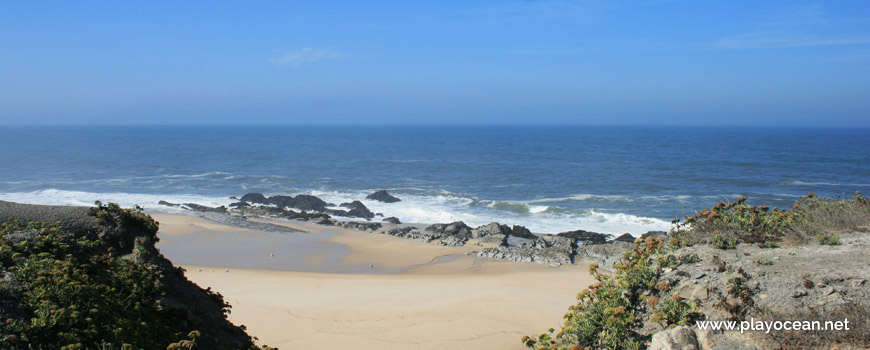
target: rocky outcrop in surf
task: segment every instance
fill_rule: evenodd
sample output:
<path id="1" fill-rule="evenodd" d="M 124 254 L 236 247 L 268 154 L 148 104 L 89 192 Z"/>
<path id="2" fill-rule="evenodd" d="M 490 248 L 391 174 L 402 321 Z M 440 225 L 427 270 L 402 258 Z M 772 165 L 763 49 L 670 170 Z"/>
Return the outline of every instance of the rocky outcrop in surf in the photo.
<path id="1" fill-rule="evenodd" d="M 213 208 L 205 206 L 165 204 L 193 210 L 203 217 L 216 222 L 255 229 L 251 224 L 268 225 L 246 220 L 247 217 L 260 217 L 307 221 L 327 226 L 335 226 L 367 232 L 378 232 L 398 237 L 447 246 L 463 246 L 473 239 L 477 239 L 476 245 L 483 247 L 490 246 L 477 253 L 479 257 L 499 259 L 520 262 L 532 262 L 556 266 L 573 263 L 578 257 L 608 266 L 628 248 L 620 244 L 635 240 L 629 233 L 611 241 L 612 235 L 580 230 L 564 232 L 554 235 L 536 235 L 524 226 L 516 225 L 510 226 L 494 222 L 473 229 L 461 221 L 449 223 L 436 223 L 424 228 L 413 226 L 395 227 L 401 225 L 401 221 L 395 217 L 384 218 L 383 222 L 395 225 L 384 230 L 384 224 L 375 222 L 347 221 L 337 220 L 331 216 L 364 218 L 369 221 L 377 215 L 369 210 L 361 200 L 339 204 L 342 209 L 334 209 L 335 205 L 311 195 L 288 196 L 280 195 L 268 197 L 259 193 L 248 193 L 227 208 Z M 648 232 L 648 236 L 659 235 L 659 232 Z M 282 230 L 293 230 L 282 226 Z"/>
<path id="2" fill-rule="evenodd" d="M 369 219 L 374 218 L 375 214 L 368 209 L 362 202 L 358 201 L 352 201 L 354 202 L 340 204 L 340 207 L 349 209 L 349 211 L 344 211 L 340 212 L 336 211 L 332 211 L 336 215 L 349 217 L 353 217 Z"/>
<path id="3" fill-rule="evenodd" d="M 612 235 L 594 232 L 583 230 L 578 230 L 574 231 L 569 231 L 556 234 L 561 237 L 565 237 L 573 239 L 578 241 L 590 243 L 595 244 L 601 244 L 606 243 L 608 239 L 612 238 Z"/>
<path id="4" fill-rule="evenodd" d="M 478 237 L 483 237 L 495 235 L 511 236 L 528 239 L 536 239 L 537 235 L 532 234 L 530 230 L 522 226 L 516 225 L 512 227 L 494 222 L 489 224 L 477 227 L 476 229 Z"/>
<path id="5" fill-rule="evenodd" d="M 366 199 L 376 200 L 381 202 L 388 203 L 394 203 L 402 200 L 391 195 L 385 190 L 379 190 L 367 196 L 366 195 Z"/>

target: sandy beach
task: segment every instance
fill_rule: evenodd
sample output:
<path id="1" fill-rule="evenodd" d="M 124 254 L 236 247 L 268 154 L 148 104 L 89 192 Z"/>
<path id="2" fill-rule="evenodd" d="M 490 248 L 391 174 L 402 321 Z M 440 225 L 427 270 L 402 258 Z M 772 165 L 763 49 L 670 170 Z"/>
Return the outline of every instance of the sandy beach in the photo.
<path id="1" fill-rule="evenodd" d="M 275 233 L 250 230 L 216 224 L 194 216 L 155 214 L 161 224 L 159 249 L 173 262 L 186 268 L 188 278 L 200 285 L 220 292 L 233 307 L 229 320 L 246 326 L 250 334 L 259 338 L 261 343 L 285 349 L 524 349 L 519 339 L 524 335 L 534 335 L 556 327 L 579 291 L 593 282 L 584 263 L 557 268 L 536 264 L 515 263 L 479 258 L 469 253 L 480 248 L 470 244 L 460 247 L 444 247 L 385 235 L 325 227 L 305 223 L 273 222 L 303 230 L 308 233 Z"/>

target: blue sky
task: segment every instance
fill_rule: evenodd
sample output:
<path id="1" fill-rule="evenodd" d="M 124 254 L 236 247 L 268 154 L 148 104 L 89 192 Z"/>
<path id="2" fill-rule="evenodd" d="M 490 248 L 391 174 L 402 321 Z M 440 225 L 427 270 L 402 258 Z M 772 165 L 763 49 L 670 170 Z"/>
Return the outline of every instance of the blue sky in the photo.
<path id="1" fill-rule="evenodd" d="M 4 1 L 0 6 L 0 124 L 490 124 L 870 126 L 870 2 L 616 0 L 604 1 L 378 1 L 196 2 Z"/>

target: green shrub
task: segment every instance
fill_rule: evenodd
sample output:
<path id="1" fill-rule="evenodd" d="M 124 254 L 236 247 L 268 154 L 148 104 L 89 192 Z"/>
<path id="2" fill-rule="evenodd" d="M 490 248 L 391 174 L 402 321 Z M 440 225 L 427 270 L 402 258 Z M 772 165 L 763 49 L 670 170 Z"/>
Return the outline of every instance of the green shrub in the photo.
<path id="1" fill-rule="evenodd" d="M 765 258 L 761 258 L 754 260 L 755 263 L 761 265 L 771 265 L 775 264 L 770 260 Z"/>
<path id="2" fill-rule="evenodd" d="M 163 277 L 159 267 L 116 256 L 97 240 L 64 232 L 59 222 L 52 224 L 32 222 L 23 227 L 15 219 L 0 224 L 0 270 L 11 276 L 12 283 L 1 283 L 0 288 L 9 302 L 14 299 L 17 316 L 0 321 L 0 349 L 60 349 L 64 350 L 85 349 L 195 349 L 199 331 L 187 332 L 190 328 L 186 315 L 159 312 L 157 308 L 159 298 L 167 291 L 161 281 Z M 123 209 L 113 202 L 107 205 L 97 202 L 97 207 L 90 211 L 99 221 L 111 225 L 124 225 L 131 229 L 140 229 L 151 235 L 156 234 L 159 225 L 140 209 Z M 207 291 L 210 296 L 229 313 L 229 306 L 220 294 Z M 16 230 L 26 234 L 27 239 L 14 242 L 8 236 Z M 252 345 L 250 349 L 261 349 Z M 139 236 L 144 240 L 153 239 Z"/>
<path id="3" fill-rule="evenodd" d="M 810 193 L 794 203 L 793 209 L 783 210 L 766 206 L 752 206 L 747 203 L 747 197 L 743 196 L 730 203 L 721 202 L 709 209 L 705 209 L 695 215 L 684 220 L 674 220 L 675 227 L 670 232 L 672 247 L 676 248 L 688 245 L 702 243 L 711 243 L 722 249 L 730 249 L 732 240 L 736 239 L 736 243 L 756 243 L 765 248 L 776 248 L 785 237 L 798 243 L 806 241 L 806 237 L 811 237 L 826 230 L 858 230 L 864 225 L 870 224 L 870 201 L 857 192 L 848 199 L 818 197 L 814 193 Z"/>
<path id="4" fill-rule="evenodd" d="M 144 213 L 143 208 L 137 205 L 132 209 L 121 208 L 117 203 L 109 203 L 105 205 L 99 201 L 95 201 L 96 208 L 91 208 L 91 214 L 96 217 L 97 221 L 111 224 L 117 226 L 125 223 L 129 223 L 136 226 L 145 229 L 150 235 L 155 236 L 159 229 L 159 223 L 148 215 Z"/>
<path id="5" fill-rule="evenodd" d="M 684 264 L 697 263 L 701 261 L 700 256 L 696 253 L 692 253 L 694 254 L 688 254 L 680 256 L 680 260 L 681 264 Z"/>
<path id="6" fill-rule="evenodd" d="M 738 269 L 735 275 L 728 279 L 727 293 L 731 298 L 718 302 L 717 306 L 725 310 L 731 314 L 731 320 L 738 321 L 744 320 L 749 311 L 753 309 L 755 305 L 753 297 L 756 291 L 749 283 L 750 276 L 741 269 Z"/>
<path id="7" fill-rule="evenodd" d="M 779 243 L 778 243 L 774 241 L 766 241 L 758 244 L 760 245 L 757 245 L 761 248 L 778 248 L 780 247 Z"/>
<path id="8" fill-rule="evenodd" d="M 590 271 L 599 282 L 578 294 L 578 303 L 570 308 L 566 315 L 563 329 L 557 332 L 553 331 L 534 337 L 525 336 L 522 340 L 528 347 L 536 349 L 572 349 L 576 348 L 597 349 L 641 349 L 645 348 L 650 336 L 638 332 L 645 319 L 654 319 L 665 327 L 673 325 L 686 324 L 702 316 L 697 310 L 696 306 L 679 299 L 669 299 L 660 303 L 659 296 L 669 289 L 668 285 L 658 283 L 663 267 L 678 265 L 680 260 L 672 256 L 668 257 L 664 255 L 664 240 L 650 238 L 635 244 L 634 248 L 626 253 L 621 261 L 614 265 L 614 276 L 601 274 L 595 264 L 590 267 Z"/>
<path id="9" fill-rule="evenodd" d="M 818 240 L 819 244 L 832 246 L 839 245 L 841 244 L 839 236 L 834 234 L 825 233 L 821 233 L 816 236 L 817 241 Z"/>
<path id="10" fill-rule="evenodd" d="M 798 216 L 793 210 L 781 210 L 767 206 L 752 206 L 746 203 L 747 197 L 743 196 L 730 203 L 721 202 L 709 209 L 705 209 L 694 216 L 688 218 L 682 222 L 676 221 L 677 227 L 670 234 L 677 239 L 682 239 L 692 243 L 702 242 L 707 237 L 715 239 L 715 235 L 734 237 L 727 240 L 736 239 L 741 242 L 753 243 L 779 240 L 796 220 Z M 726 242 L 720 242 L 725 246 L 731 245 Z"/>
<path id="11" fill-rule="evenodd" d="M 697 304 L 693 302 L 685 302 L 677 294 L 672 297 L 662 302 L 654 309 L 655 313 L 652 318 L 653 321 L 658 323 L 664 328 L 668 328 L 681 325 L 686 326 L 694 325 L 694 321 L 699 320 L 702 314 Z"/>
<path id="12" fill-rule="evenodd" d="M 181 321 L 158 315 L 154 306 L 162 287 L 159 281 L 159 272 L 151 268 L 95 251 L 98 242 L 82 239 L 75 242 L 72 237 L 51 233 L 60 226 L 47 225 L 40 228 L 40 233 L 31 240 L 12 244 L 4 236 L 0 251 L 3 267 L 10 271 L 16 280 L 26 286 L 19 296 L 22 308 L 32 315 L 27 319 L 10 319 L 3 325 L 5 332 L 14 336 L 2 342 L 9 346 L 46 344 L 66 349 L 90 348 L 105 343 L 117 348 L 128 346 L 150 349 L 165 348 L 167 339 L 179 339 L 182 335 L 175 332 L 181 328 Z"/>
<path id="13" fill-rule="evenodd" d="M 713 237 L 713 241 L 712 243 L 715 248 L 724 250 L 729 249 L 734 249 L 738 243 L 738 240 L 735 236 L 729 239 L 725 239 L 719 234 L 715 234 Z"/>

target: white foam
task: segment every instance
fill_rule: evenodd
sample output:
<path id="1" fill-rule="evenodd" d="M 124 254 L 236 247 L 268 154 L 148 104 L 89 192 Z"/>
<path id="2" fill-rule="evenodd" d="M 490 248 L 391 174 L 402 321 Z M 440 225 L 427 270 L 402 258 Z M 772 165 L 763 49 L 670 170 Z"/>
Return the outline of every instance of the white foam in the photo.
<path id="1" fill-rule="evenodd" d="M 487 224 L 494 221 L 508 225 L 522 225 L 537 233 L 556 233 L 581 229 L 612 234 L 630 233 L 636 235 L 655 230 L 669 230 L 670 223 L 660 219 L 617 213 L 606 213 L 593 210 L 579 211 L 557 207 L 514 202 L 481 201 L 477 199 L 446 191 L 440 191 L 435 195 L 395 194 L 403 200 L 396 203 L 385 203 L 364 198 L 373 191 L 321 191 L 306 192 L 334 204 L 360 200 L 373 212 L 400 218 L 403 222 L 428 224 L 461 221 L 473 227 Z M 234 201 L 226 197 L 206 196 L 190 194 L 174 194 L 170 195 L 125 193 L 102 193 L 50 189 L 30 192 L 0 193 L 0 200 L 34 204 L 92 206 L 94 201 L 115 202 L 126 207 L 139 205 L 146 209 L 181 213 L 182 209 L 157 204 L 162 200 L 174 203 L 192 203 L 214 207 L 230 204 Z M 496 203 L 526 206 L 527 210 L 506 210 L 497 208 Z M 299 193 L 267 193 L 266 195 L 282 194 L 286 195 Z"/>
<path id="2" fill-rule="evenodd" d="M 159 205 L 158 202 L 162 200 L 173 203 L 191 203 L 215 207 L 228 204 L 234 201 L 226 197 L 213 197 L 189 194 L 162 195 L 150 194 L 120 193 L 122 192 L 102 193 L 49 189 L 31 192 L 13 192 L 0 194 L 0 200 L 22 203 L 33 204 L 78 206 L 93 206 L 95 201 L 114 202 L 124 207 L 131 207 L 138 205 L 146 209 L 154 209 L 162 211 L 179 212 L 183 209 Z"/>
<path id="3" fill-rule="evenodd" d="M 812 182 L 796 181 L 792 181 L 788 184 L 794 185 L 807 186 L 849 186 L 866 187 L 870 186 L 870 184 L 855 183 L 851 184 L 845 184 L 825 182 Z"/>
<path id="4" fill-rule="evenodd" d="M 336 191 L 313 191 L 308 193 L 335 204 L 356 200 L 360 200 L 373 212 L 400 218 L 403 222 L 428 224 L 461 221 L 473 227 L 487 224 L 494 221 L 508 225 L 522 225 L 537 233 L 556 233 L 581 229 L 603 233 L 616 234 L 628 233 L 639 235 L 648 231 L 667 231 L 671 225 L 669 221 L 620 213 L 607 213 L 592 211 L 581 212 L 566 210 L 552 210 L 557 207 L 538 205 L 529 205 L 522 202 L 502 202 L 510 204 L 524 204 L 529 207 L 527 213 L 520 213 L 496 209 L 496 201 L 481 201 L 445 191 L 438 195 L 417 195 L 392 193 L 401 199 L 400 203 L 386 203 L 365 199 L 365 196 L 373 191 L 340 192 Z M 474 207 L 475 203 L 482 204 Z"/>
<path id="5" fill-rule="evenodd" d="M 583 194 L 577 194 L 569 196 L 552 198 L 542 198 L 526 201 L 526 203 L 544 203 L 548 202 L 571 201 L 585 201 L 589 200 L 612 201 L 624 201 L 631 202 L 632 200 L 630 197 L 622 195 L 605 195 Z"/>

